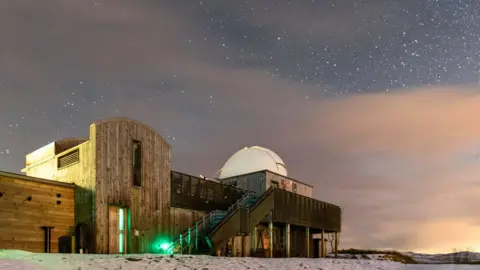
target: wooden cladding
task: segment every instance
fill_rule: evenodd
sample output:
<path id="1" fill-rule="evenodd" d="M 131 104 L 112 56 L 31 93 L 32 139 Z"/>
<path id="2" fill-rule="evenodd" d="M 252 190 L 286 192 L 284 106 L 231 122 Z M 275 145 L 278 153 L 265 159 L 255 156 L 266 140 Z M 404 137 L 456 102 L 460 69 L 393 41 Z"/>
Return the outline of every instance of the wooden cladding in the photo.
<path id="1" fill-rule="evenodd" d="M 226 210 L 244 195 L 245 191 L 234 187 L 225 185 L 220 183 L 172 171 L 171 176 L 171 193 L 172 207 L 191 209 L 193 210 L 209 212 L 215 210 Z"/>
<path id="2" fill-rule="evenodd" d="M 58 169 L 61 169 L 69 166 L 78 162 L 79 162 L 79 156 L 80 158 L 79 149 L 77 149 L 64 155 L 59 157 L 57 163 Z"/>
<path id="3" fill-rule="evenodd" d="M 323 229 L 327 232 L 339 232 L 341 229 L 341 211 L 340 207 L 311 198 L 290 192 L 278 189 L 274 190 L 274 221 L 321 230 Z"/>
<path id="4" fill-rule="evenodd" d="M 170 232 L 170 146 L 160 135 L 146 125 L 132 120 L 121 118 L 116 118 L 96 122 L 90 126 L 90 140 L 95 150 L 94 158 L 95 188 L 94 204 L 93 209 L 95 216 L 94 233 L 95 253 L 105 254 L 109 252 L 109 225 L 108 218 L 110 206 L 114 205 L 124 207 L 128 212 L 130 229 L 127 235 L 127 253 L 149 253 L 157 250 L 152 243 L 160 236 L 168 236 Z M 141 188 L 135 188 L 132 173 L 134 164 L 138 164 L 136 168 L 140 169 Z M 141 142 L 137 150 L 133 149 L 135 140 Z"/>
<path id="5" fill-rule="evenodd" d="M 133 164 L 133 186 L 137 187 L 141 187 L 142 185 L 142 153 L 141 155 L 142 150 L 141 146 L 141 142 L 137 140 L 133 140 L 133 158 L 132 156 Z"/>
<path id="6" fill-rule="evenodd" d="M 248 216 L 248 210 L 245 208 L 239 208 L 235 210 L 235 211 L 210 233 L 209 237 L 212 244 L 217 247 L 223 245 L 226 241 L 230 240 L 230 237 L 234 235 L 242 234 L 246 235 L 250 232 L 248 224 L 249 221 Z"/>
<path id="7" fill-rule="evenodd" d="M 75 224 L 74 205 L 74 189 L 73 185 L 69 187 L 65 185 L 59 185 L 51 180 L 29 180 L 24 176 L 2 176 L 0 173 L 0 193 L 4 194 L 0 198 L 0 249 L 15 249 L 33 252 L 44 252 L 44 232 L 41 226 L 54 227 L 51 232 L 51 252 L 56 253 L 62 250 L 61 243 L 61 239 L 66 238 L 72 235 Z"/>

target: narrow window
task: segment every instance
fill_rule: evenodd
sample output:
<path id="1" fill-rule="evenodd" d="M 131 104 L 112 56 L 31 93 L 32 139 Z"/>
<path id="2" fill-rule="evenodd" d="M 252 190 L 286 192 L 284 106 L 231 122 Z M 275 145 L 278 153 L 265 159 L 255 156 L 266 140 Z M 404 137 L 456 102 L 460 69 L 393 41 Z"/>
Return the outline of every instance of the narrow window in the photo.
<path id="1" fill-rule="evenodd" d="M 139 141 L 134 140 L 133 143 L 133 186 L 137 187 L 141 187 L 142 185 L 142 181 L 141 177 L 142 173 L 142 168 L 141 147 L 141 142 Z"/>
<path id="2" fill-rule="evenodd" d="M 292 191 L 293 193 L 297 193 L 297 184 L 296 183 L 292 183 Z"/>

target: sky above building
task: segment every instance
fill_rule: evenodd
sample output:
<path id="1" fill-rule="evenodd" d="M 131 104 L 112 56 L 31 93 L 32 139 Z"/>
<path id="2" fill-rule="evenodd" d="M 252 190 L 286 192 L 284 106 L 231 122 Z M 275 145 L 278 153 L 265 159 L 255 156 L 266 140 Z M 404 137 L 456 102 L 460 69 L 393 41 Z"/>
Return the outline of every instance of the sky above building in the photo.
<path id="1" fill-rule="evenodd" d="M 272 149 L 280 155 L 287 165 L 290 176 L 314 185 L 314 197 L 344 206 L 344 231 L 341 238 L 341 247 L 387 248 L 432 252 L 471 247 L 480 251 L 480 209 L 478 197 L 480 193 L 480 125 L 476 124 L 480 111 L 479 81 L 480 63 L 480 3 L 474 0 L 468 1 L 369 0 L 301 1 L 269 0 L 242 1 L 204 0 L 128 1 L 2 0 L 0 4 L 0 170 L 19 172 L 25 162 L 25 154 L 53 141 L 68 137 L 87 137 L 89 123 L 102 118 L 124 116 L 148 123 L 172 144 L 173 169 L 192 174 L 213 175 L 234 152 L 246 146 L 259 145 Z"/>

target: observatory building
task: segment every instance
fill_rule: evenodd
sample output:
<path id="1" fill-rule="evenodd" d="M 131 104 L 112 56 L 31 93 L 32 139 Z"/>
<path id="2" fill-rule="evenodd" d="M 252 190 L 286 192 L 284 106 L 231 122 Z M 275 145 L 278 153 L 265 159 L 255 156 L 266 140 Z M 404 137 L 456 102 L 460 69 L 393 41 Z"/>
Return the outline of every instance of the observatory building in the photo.
<path id="1" fill-rule="evenodd" d="M 230 157 L 220 171 L 220 179 L 264 170 L 268 170 L 283 176 L 287 176 L 287 168 L 283 161 L 277 154 L 270 150 L 259 146 L 253 146 L 251 147 L 246 147 L 240 150 Z"/>
<path id="2" fill-rule="evenodd" d="M 281 158 L 274 151 L 258 146 L 252 146 L 243 148 L 230 157 L 219 171 L 219 180 L 224 184 L 233 186 L 258 193 L 262 193 L 266 191 L 271 187 L 285 190 L 308 197 L 312 197 L 312 186 L 287 177 L 287 167 Z"/>
<path id="3" fill-rule="evenodd" d="M 258 146 L 245 147 L 232 155 L 214 177 L 214 181 L 171 170 L 171 147 L 163 137 L 145 124 L 127 118 L 114 118 L 91 123 L 89 138 L 59 140 L 42 147 L 26 156 L 24 175 L 0 171 L 0 248 L 19 249 L 36 252 L 90 253 L 107 254 L 149 253 L 206 254 L 224 256 L 295 257 L 323 257 L 326 249 L 323 239 L 325 234 L 338 234 L 341 229 L 341 212 L 339 207 L 316 199 L 312 197 L 313 186 L 290 177 L 285 163 L 274 151 Z M 335 240 L 335 253 L 339 245 Z"/>

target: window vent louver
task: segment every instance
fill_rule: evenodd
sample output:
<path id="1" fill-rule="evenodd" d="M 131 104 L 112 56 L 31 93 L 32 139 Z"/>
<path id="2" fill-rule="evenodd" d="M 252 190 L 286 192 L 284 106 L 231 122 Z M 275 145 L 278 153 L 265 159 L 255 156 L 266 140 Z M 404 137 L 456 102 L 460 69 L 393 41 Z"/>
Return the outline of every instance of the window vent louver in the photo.
<path id="1" fill-rule="evenodd" d="M 58 158 L 58 168 L 60 169 L 71 165 L 77 162 L 79 162 L 79 151 L 78 149 L 69 153 Z"/>

